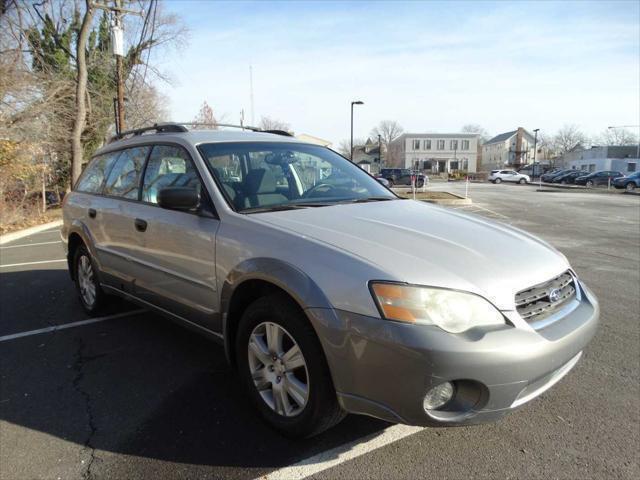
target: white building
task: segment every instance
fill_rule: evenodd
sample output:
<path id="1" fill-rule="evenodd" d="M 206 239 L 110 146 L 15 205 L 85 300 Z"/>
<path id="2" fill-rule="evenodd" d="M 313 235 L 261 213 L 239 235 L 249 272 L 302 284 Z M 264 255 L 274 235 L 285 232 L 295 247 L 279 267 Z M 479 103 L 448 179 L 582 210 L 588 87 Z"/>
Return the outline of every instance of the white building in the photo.
<path id="1" fill-rule="evenodd" d="M 626 146 L 594 146 L 588 149 L 576 149 L 566 153 L 560 157 L 556 159 L 556 164 L 568 169 L 578 169 L 592 172 L 605 170 L 612 171 L 619 171 L 626 174 L 632 173 L 640 169 L 638 164 L 640 160 L 638 156 L 640 149 L 637 145 L 630 145 Z"/>
<path id="2" fill-rule="evenodd" d="M 482 145 L 482 166 L 483 170 L 490 170 L 494 168 L 501 169 L 507 167 L 515 168 L 534 162 L 534 144 L 535 140 L 533 135 L 520 126 L 517 130 L 499 134 Z M 540 157 L 535 160 L 540 161 Z"/>
<path id="3" fill-rule="evenodd" d="M 392 142 L 390 146 L 390 160 L 385 162 L 385 167 L 408 168 L 434 174 L 443 173 L 449 173 L 457 171 L 473 172 L 477 171 L 479 141 L 480 137 L 478 134 L 456 133 L 440 134 L 436 133 L 427 133 L 421 134 L 405 133 Z"/>

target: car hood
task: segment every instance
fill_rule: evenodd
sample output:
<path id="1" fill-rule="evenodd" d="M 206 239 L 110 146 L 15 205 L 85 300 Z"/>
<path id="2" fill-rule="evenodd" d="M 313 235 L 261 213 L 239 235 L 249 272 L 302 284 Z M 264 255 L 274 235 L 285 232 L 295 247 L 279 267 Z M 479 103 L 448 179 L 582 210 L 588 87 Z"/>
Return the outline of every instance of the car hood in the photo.
<path id="1" fill-rule="evenodd" d="M 514 310 L 514 293 L 551 279 L 569 268 L 566 258 L 546 243 L 523 231 L 473 215 L 412 200 L 397 200 L 356 204 L 349 204 L 256 214 L 254 218 L 275 227 L 334 246 L 376 266 L 379 271 L 386 272 L 387 277 L 365 280 L 389 280 L 469 291 L 483 296 L 502 310 Z"/>

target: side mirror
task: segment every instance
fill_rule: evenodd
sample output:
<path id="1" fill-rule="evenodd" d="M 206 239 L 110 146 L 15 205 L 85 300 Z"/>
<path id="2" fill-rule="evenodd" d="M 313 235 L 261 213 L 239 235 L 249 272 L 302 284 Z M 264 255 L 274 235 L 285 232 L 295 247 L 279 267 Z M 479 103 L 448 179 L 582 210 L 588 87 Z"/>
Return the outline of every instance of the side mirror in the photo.
<path id="1" fill-rule="evenodd" d="M 157 197 L 159 206 L 166 209 L 185 211 L 196 210 L 200 204 L 200 194 L 194 187 L 167 187 L 160 190 Z"/>

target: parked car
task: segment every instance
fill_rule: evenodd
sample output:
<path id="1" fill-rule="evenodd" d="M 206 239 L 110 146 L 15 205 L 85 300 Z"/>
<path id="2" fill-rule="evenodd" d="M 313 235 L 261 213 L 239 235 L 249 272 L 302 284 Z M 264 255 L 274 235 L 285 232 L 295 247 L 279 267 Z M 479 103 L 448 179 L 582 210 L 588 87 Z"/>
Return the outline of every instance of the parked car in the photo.
<path id="1" fill-rule="evenodd" d="M 411 185 L 412 175 L 416 176 L 416 187 L 421 188 L 428 182 L 428 177 L 421 173 L 413 172 L 409 169 L 391 168 L 387 169 L 381 169 L 380 176 L 388 181 L 391 186 L 400 185 Z"/>
<path id="2" fill-rule="evenodd" d="M 580 185 L 586 185 L 587 187 L 591 187 L 599 185 L 608 185 L 610 180 L 612 183 L 614 179 L 625 176 L 622 172 L 614 171 L 597 171 L 587 175 L 579 176 L 574 180 L 575 184 Z"/>
<path id="3" fill-rule="evenodd" d="M 556 169 L 542 175 L 541 177 L 541 181 L 549 183 L 553 181 L 554 178 L 560 175 L 562 175 L 566 173 L 569 173 L 573 170 L 567 169 Z"/>
<path id="4" fill-rule="evenodd" d="M 223 130 L 188 130 L 181 124 L 163 124 L 122 134 L 95 154 L 64 203 L 62 235 L 69 268 L 81 305 L 91 315 L 98 315 L 110 295 L 119 295 L 220 341 L 251 401 L 265 421 L 288 436 L 312 436 L 339 422 L 347 412 L 370 415 L 391 422 L 430 426 L 455 426 L 496 420 L 546 391 L 575 366 L 595 332 L 599 314 L 598 302 L 560 252 L 529 234 L 503 224 L 397 196 L 358 167 L 326 147 L 306 143 L 284 134 Z"/>
<path id="5" fill-rule="evenodd" d="M 391 183 L 386 179 L 383 177 L 376 175 L 375 177 L 376 179 L 379 183 L 387 188 L 389 188 L 391 187 Z"/>
<path id="6" fill-rule="evenodd" d="M 637 188 L 640 188 L 640 171 L 632 173 L 627 176 L 621 177 L 616 178 L 612 183 L 615 188 L 620 189 L 624 188 L 628 191 L 633 191 Z"/>
<path id="7" fill-rule="evenodd" d="M 527 175 L 521 174 L 513 170 L 492 170 L 488 178 L 488 180 L 494 183 L 498 184 L 502 182 L 513 182 L 523 184 L 530 182 L 530 177 Z"/>
<path id="8" fill-rule="evenodd" d="M 564 173 L 554 176 L 550 183 L 569 184 L 573 184 L 576 178 L 580 176 L 584 176 L 585 172 L 580 170 L 573 170 L 566 173 Z"/>

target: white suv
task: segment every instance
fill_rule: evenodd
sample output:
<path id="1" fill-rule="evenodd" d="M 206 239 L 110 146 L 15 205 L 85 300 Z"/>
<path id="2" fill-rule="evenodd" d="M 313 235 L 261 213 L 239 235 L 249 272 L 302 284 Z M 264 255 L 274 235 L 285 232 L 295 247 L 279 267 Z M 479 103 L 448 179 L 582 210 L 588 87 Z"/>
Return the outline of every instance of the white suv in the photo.
<path id="1" fill-rule="evenodd" d="M 503 181 L 508 182 L 515 182 L 521 184 L 529 183 L 531 178 L 527 175 L 521 174 L 513 170 L 492 170 L 488 180 L 492 182 L 497 184 Z"/>

